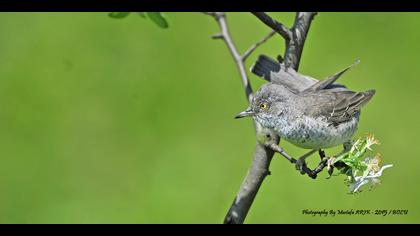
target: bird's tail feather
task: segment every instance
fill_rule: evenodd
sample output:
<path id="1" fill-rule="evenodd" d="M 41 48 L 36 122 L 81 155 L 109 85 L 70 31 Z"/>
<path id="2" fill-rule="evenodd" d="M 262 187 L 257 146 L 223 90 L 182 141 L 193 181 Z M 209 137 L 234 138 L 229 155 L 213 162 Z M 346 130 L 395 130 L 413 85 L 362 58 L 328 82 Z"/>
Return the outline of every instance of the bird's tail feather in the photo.
<path id="1" fill-rule="evenodd" d="M 259 76 L 268 81 L 270 81 L 270 74 L 273 70 L 273 72 L 278 72 L 280 69 L 280 64 L 276 61 L 267 56 L 264 55 L 260 55 L 257 60 L 255 64 L 251 69 L 251 72 L 258 76 Z"/>

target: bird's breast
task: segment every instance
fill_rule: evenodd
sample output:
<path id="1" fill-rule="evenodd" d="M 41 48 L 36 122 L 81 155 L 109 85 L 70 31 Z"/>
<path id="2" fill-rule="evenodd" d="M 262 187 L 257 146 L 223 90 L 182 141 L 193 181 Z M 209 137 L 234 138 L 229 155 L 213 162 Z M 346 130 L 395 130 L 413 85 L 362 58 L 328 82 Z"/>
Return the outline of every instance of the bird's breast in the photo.
<path id="1" fill-rule="evenodd" d="M 332 126 L 324 120 L 319 118 L 318 119 L 309 117 L 296 117 L 293 119 L 284 119 L 278 120 L 273 128 L 280 137 L 299 147 L 309 149 L 317 149 L 334 147 L 343 143 L 351 139 L 357 128 L 358 116 L 345 123 L 340 124 L 337 126 Z"/>

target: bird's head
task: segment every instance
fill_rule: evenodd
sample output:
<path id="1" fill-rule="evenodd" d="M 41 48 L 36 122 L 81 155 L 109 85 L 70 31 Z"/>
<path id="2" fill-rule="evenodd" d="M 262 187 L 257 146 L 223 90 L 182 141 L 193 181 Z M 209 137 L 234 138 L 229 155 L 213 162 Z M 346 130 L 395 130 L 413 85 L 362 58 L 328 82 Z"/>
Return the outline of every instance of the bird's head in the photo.
<path id="1" fill-rule="evenodd" d="M 236 119 L 251 116 L 255 118 L 260 123 L 264 126 L 268 127 L 273 126 L 274 122 L 273 119 L 280 118 L 285 111 L 287 110 L 288 106 L 288 101 L 291 97 L 292 92 L 284 86 L 277 84 L 269 83 L 260 87 L 255 94 L 254 98 L 253 98 L 249 107 L 235 116 Z"/>

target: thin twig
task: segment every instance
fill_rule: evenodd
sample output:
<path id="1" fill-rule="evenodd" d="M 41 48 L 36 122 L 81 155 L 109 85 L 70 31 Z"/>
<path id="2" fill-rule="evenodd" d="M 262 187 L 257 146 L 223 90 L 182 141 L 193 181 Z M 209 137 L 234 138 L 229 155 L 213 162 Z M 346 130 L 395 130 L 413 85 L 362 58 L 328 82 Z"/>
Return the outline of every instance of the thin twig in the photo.
<path id="1" fill-rule="evenodd" d="M 244 88 L 246 97 L 248 101 L 248 102 L 252 101 L 252 96 L 253 92 L 248 77 L 242 57 L 238 51 L 233 41 L 227 25 L 225 13 L 221 12 L 214 12 L 216 13 L 212 13 L 212 15 L 217 21 L 219 25 L 221 32 L 217 35 L 216 39 L 217 38 L 223 39 L 227 46 L 236 64 L 240 74 L 242 84 Z M 214 35 L 213 38 L 215 38 Z"/>
<path id="2" fill-rule="evenodd" d="M 285 39 L 286 43 L 286 50 L 284 58 L 284 62 L 287 67 L 292 67 L 297 71 L 298 69 L 303 48 L 310 25 L 314 17 L 318 13 L 314 12 L 297 12 L 296 15 L 293 27 L 290 29 L 278 22 L 267 14 L 263 12 L 251 12 L 265 24 L 277 32 Z"/>
<path id="3" fill-rule="evenodd" d="M 255 44 L 253 45 L 243 54 L 242 59 L 245 62 L 249 55 L 256 49 L 261 45 L 263 44 L 268 40 L 274 35 L 275 35 L 276 31 L 273 30 L 261 40 Z"/>
<path id="4" fill-rule="evenodd" d="M 256 142 L 253 160 L 250 168 L 224 220 L 224 223 L 229 224 L 234 224 L 243 223 L 257 193 L 264 179 L 269 173 L 269 165 L 275 152 L 263 144 Z M 226 20 L 226 15 L 222 12 L 212 12 L 207 14 L 212 16 L 218 23 L 221 32 L 219 33 L 217 38 L 223 39 L 232 55 L 234 59 L 241 76 L 242 85 L 243 85 L 248 102 L 252 102 L 252 89 L 246 72 L 243 58 L 239 53 L 234 43 L 230 34 Z M 254 125 L 257 133 L 263 129 L 259 124 L 254 121 Z M 278 143 L 279 139 L 275 134 L 271 134 L 273 142 Z"/>
<path id="5" fill-rule="evenodd" d="M 292 37 L 292 32 L 285 26 L 281 23 L 275 20 L 265 13 L 263 12 L 252 12 L 252 14 L 253 14 L 258 18 L 265 24 L 281 35 L 286 41 L 291 39 Z"/>

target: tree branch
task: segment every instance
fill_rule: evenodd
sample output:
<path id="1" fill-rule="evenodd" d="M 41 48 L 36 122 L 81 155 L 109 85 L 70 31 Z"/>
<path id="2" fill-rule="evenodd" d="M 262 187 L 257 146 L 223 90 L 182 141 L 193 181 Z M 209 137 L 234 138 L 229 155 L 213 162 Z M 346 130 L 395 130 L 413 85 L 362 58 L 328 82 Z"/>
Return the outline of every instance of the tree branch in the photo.
<path id="1" fill-rule="evenodd" d="M 252 101 L 252 96 L 253 92 L 246 71 L 243 58 L 238 51 L 233 41 L 228 28 L 226 20 L 226 16 L 224 12 L 213 12 L 208 14 L 212 15 L 217 21 L 220 28 L 221 32 L 217 34 L 212 37 L 214 39 L 223 39 L 227 46 L 236 64 L 240 74 L 241 80 L 245 93 L 248 102 Z"/>
<path id="2" fill-rule="evenodd" d="M 250 12 L 253 14 L 258 18 L 265 24 L 281 35 L 286 41 L 290 40 L 292 37 L 292 32 L 287 27 L 273 19 L 265 13 L 263 12 Z"/>
<path id="3" fill-rule="evenodd" d="M 287 67 L 291 67 L 298 71 L 300 61 L 305 41 L 312 21 L 314 17 L 317 13 L 315 12 L 297 12 L 296 15 L 294 24 L 291 29 L 292 35 L 291 40 L 286 41 L 286 50 L 284 58 L 284 62 Z"/>
<path id="4" fill-rule="evenodd" d="M 286 51 L 284 57 L 284 62 L 287 67 L 292 67 L 297 71 L 298 69 L 303 48 L 310 25 L 314 17 L 318 13 L 314 12 L 297 12 L 296 15 L 293 27 L 290 29 L 275 20 L 265 13 L 263 12 L 251 12 L 265 24 L 277 32 L 285 39 L 286 43 Z"/>
<path id="5" fill-rule="evenodd" d="M 271 31 L 270 33 L 261 40 L 255 44 L 253 45 L 243 54 L 242 59 L 243 61 L 247 61 L 246 60 L 251 53 L 261 45 L 264 43 L 273 36 L 276 32 L 277 31 Z"/>
<path id="6" fill-rule="evenodd" d="M 262 183 L 265 178 L 269 173 L 269 166 L 274 153 L 270 148 L 258 142 L 257 141 L 254 153 L 253 161 L 250 168 L 230 209 L 225 218 L 224 223 L 230 224 L 243 223 L 244 220 Z M 252 47 L 241 57 L 233 41 L 226 22 L 226 15 L 221 12 L 212 12 L 207 14 L 212 16 L 217 22 L 221 31 L 217 36 L 212 38 L 223 39 L 227 46 L 238 68 L 248 102 L 252 102 L 252 89 L 245 68 L 244 61 L 257 47 L 267 41 L 269 37 L 265 38 Z M 263 129 L 259 124 L 254 121 L 254 125 L 257 133 L 262 133 Z M 278 143 L 278 138 L 273 133 L 272 135 L 274 142 Z M 271 134 L 262 134 L 266 136 Z"/>
<path id="7" fill-rule="evenodd" d="M 270 174 L 269 168 L 274 152 L 270 145 L 279 143 L 280 138 L 270 130 L 263 127 L 254 120 L 254 124 L 257 137 L 264 137 L 267 141 L 264 143 L 257 141 L 254 153 L 253 161 L 243 182 L 238 193 L 235 198 L 224 220 L 224 223 L 233 224 L 243 223 L 257 193 L 266 176 Z M 303 45 L 313 16 L 309 17 L 313 13 L 297 13 L 295 23 L 291 31 L 282 24 L 272 19 L 264 13 L 253 12 L 258 18 L 286 39 L 286 50 L 285 57 L 288 61 L 289 65 L 297 70 L 302 50 Z M 223 39 L 227 46 L 236 64 L 240 74 L 242 83 L 248 103 L 252 101 L 252 90 L 245 67 L 244 62 L 253 51 L 259 46 L 268 40 L 274 33 L 271 33 L 251 47 L 241 56 L 236 47 L 233 41 L 227 25 L 226 16 L 224 12 L 206 12 L 205 14 L 212 16 L 218 23 L 221 32 L 213 36 L 214 39 Z M 285 152 L 281 153 L 286 156 Z"/>

